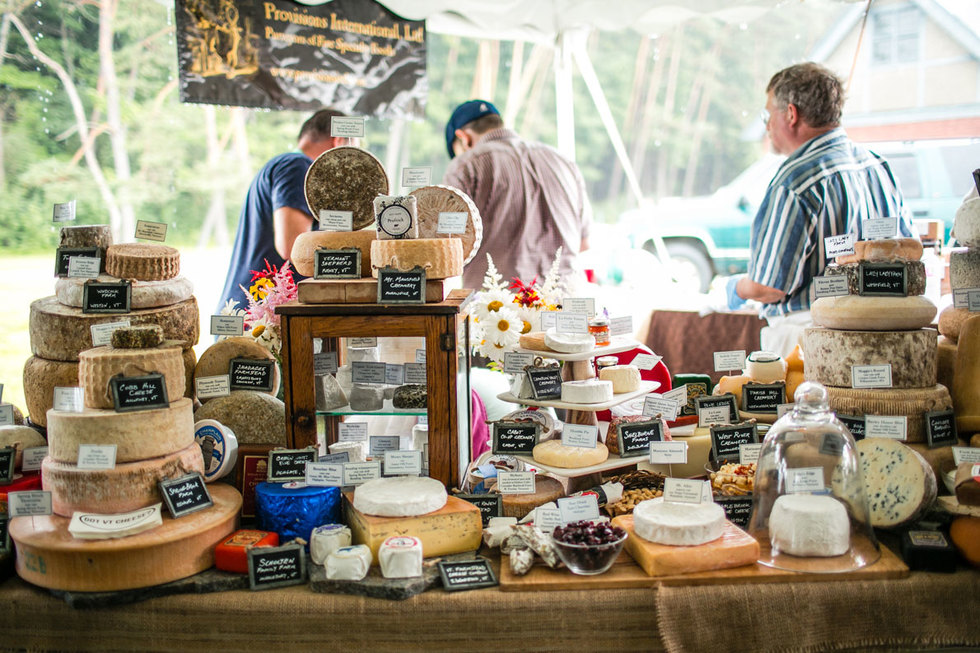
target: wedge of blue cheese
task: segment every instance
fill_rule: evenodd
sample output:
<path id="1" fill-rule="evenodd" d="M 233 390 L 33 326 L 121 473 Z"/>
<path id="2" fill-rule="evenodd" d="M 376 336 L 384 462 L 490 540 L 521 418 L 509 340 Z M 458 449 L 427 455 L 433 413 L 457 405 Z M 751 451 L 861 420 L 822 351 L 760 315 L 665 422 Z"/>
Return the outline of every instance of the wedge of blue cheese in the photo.
<path id="1" fill-rule="evenodd" d="M 876 527 L 889 528 L 899 527 L 916 521 L 935 501 L 937 494 L 936 478 L 931 466 L 916 451 L 896 440 L 884 438 L 867 438 L 856 442 L 860 458 L 864 485 L 869 507 L 871 524 Z"/>

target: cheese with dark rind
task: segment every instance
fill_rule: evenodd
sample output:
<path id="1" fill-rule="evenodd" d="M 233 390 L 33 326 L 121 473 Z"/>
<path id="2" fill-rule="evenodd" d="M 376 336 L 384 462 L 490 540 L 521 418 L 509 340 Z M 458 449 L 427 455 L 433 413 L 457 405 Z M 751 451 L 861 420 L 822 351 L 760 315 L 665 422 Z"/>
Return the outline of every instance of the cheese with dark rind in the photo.
<path id="1" fill-rule="evenodd" d="M 130 309 L 141 309 L 172 305 L 193 297 L 194 285 L 188 278 L 179 276 L 171 279 L 155 281 L 131 280 Z M 83 295 L 85 282 L 89 279 L 75 278 L 59 278 L 55 285 L 55 293 L 59 302 L 67 306 L 79 308 L 83 307 Z M 96 280 L 103 283 L 121 281 L 116 276 L 100 275 Z"/>
<path id="2" fill-rule="evenodd" d="M 115 591 L 159 585 L 199 573 L 214 565 L 214 547 L 235 530 L 242 503 L 241 495 L 230 485 L 216 484 L 209 487 L 214 506 L 174 519 L 164 514 L 162 526 L 130 537 L 102 540 L 78 540 L 68 533 L 69 518 L 55 515 L 16 518 L 10 522 L 10 536 L 17 545 L 17 573 L 26 581 L 34 585 L 62 591 Z M 44 560 L 43 568 L 36 563 Z"/>
<path id="3" fill-rule="evenodd" d="M 182 353 L 184 365 L 185 387 L 183 396 L 191 398 L 195 397 L 194 375 L 197 359 L 196 354 L 193 348 L 185 348 Z M 174 401 L 174 398 L 170 397 L 171 401 Z"/>
<path id="4" fill-rule="evenodd" d="M 930 329 L 890 332 L 834 330 L 823 328 L 807 328 L 804 335 L 803 349 L 806 353 L 804 361 L 804 373 L 806 380 L 820 383 L 827 386 L 852 387 L 852 366 L 862 366 L 891 364 L 892 388 L 930 388 L 936 385 L 936 332 Z"/>
<path id="5" fill-rule="evenodd" d="M 49 457 L 55 462 L 77 464 L 79 445 L 116 445 L 116 463 L 126 463 L 170 455 L 185 449 L 194 443 L 194 422 L 192 401 L 184 396 L 170 403 L 170 407 L 117 413 L 113 410 L 99 409 L 87 409 L 81 412 L 60 411 L 52 409 L 47 412 Z"/>
<path id="6" fill-rule="evenodd" d="M 952 542 L 965 560 L 975 567 L 980 567 L 980 517 L 972 516 L 958 516 L 951 522 L 949 531 Z"/>
<path id="7" fill-rule="evenodd" d="M 952 401 L 948 389 L 939 383 L 929 388 L 877 389 L 859 389 L 827 387 L 829 405 L 834 412 L 852 416 L 876 415 L 881 416 L 906 416 L 907 432 L 907 442 L 926 442 L 926 427 L 925 412 L 952 409 Z"/>
<path id="8" fill-rule="evenodd" d="M 811 306 L 811 315 L 815 325 L 834 329 L 880 331 L 906 330 L 917 329 L 929 326 L 935 320 L 937 308 L 934 304 L 923 296 L 919 295 L 906 297 L 879 297 L 851 295 L 832 297 L 824 297 L 816 299 Z"/>
<path id="9" fill-rule="evenodd" d="M 67 225 L 60 228 L 59 247 L 68 248 L 84 248 L 97 247 L 104 251 L 113 243 L 110 225 Z"/>
<path id="10" fill-rule="evenodd" d="M 363 229 L 374 222 L 373 202 L 376 195 L 388 195 L 389 185 L 386 173 L 380 161 L 369 152 L 358 147 L 336 147 L 323 153 L 310 165 L 305 178 L 305 195 L 311 214 L 318 219 L 321 210 L 334 211 L 351 211 L 354 230 Z"/>
<path id="11" fill-rule="evenodd" d="M 141 349 L 159 347 L 163 342 L 163 333 L 162 328 L 157 325 L 144 325 L 142 326 L 126 327 L 117 329 L 112 332 L 111 341 L 111 347 L 121 349 Z"/>
<path id="12" fill-rule="evenodd" d="M 898 527 L 913 522 L 926 512 L 935 500 L 937 495 L 936 478 L 931 466 L 914 450 L 896 440 L 884 438 L 866 438 L 857 442 L 866 497 L 869 505 L 871 524 L 876 527 L 889 528 Z"/>
<path id="13" fill-rule="evenodd" d="M 99 513 L 121 513 L 149 506 L 160 501 L 159 482 L 197 472 L 204 474 L 203 459 L 200 447 L 193 443 L 186 448 L 165 456 L 118 464 L 114 468 L 105 470 L 80 470 L 76 464 L 57 462 L 49 456 L 42 463 L 42 488 L 51 493 L 53 513 L 69 517 L 76 511 Z"/>
<path id="14" fill-rule="evenodd" d="M 895 264 L 900 264 L 906 269 L 906 296 L 915 296 L 924 294 L 926 285 L 926 273 L 924 263 L 920 260 L 912 260 L 908 261 L 899 261 Z M 851 295 L 860 295 L 861 285 L 860 263 L 841 264 L 828 265 L 824 271 L 824 276 L 838 276 L 842 275 L 847 278 L 848 290 Z"/>
<path id="15" fill-rule="evenodd" d="M 196 344 L 199 336 L 200 318 L 196 299 L 192 298 L 171 306 L 136 310 L 124 315 L 114 314 L 85 314 L 80 309 L 61 305 L 53 295 L 36 300 L 31 304 L 29 326 L 32 353 L 36 356 L 55 361 L 77 361 L 79 352 L 92 347 L 91 326 L 128 320 L 131 326 L 158 324 L 163 328 L 164 339 L 178 341 L 186 348 Z"/>
<path id="16" fill-rule="evenodd" d="M 466 193 L 454 187 L 442 185 L 432 185 L 415 189 L 410 194 L 418 199 L 419 238 L 459 238 L 463 243 L 463 265 L 469 263 L 475 256 L 482 242 L 483 234 L 482 219 L 477 206 Z M 465 231 L 461 234 L 444 234 L 438 232 L 439 214 L 444 212 L 465 213 L 467 217 Z"/>
<path id="17" fill-rule="evenodd" d="M 980 249 L 955 249 L 950 252 L 949 268 L 950 285 L 952 289 L 980 288 Z"/>
<path id="18" fill-rule="evenodd" d="M 865 240 L 854 242 L 855 254 L 836 256 L 836 263 L 843 265 L 863 261 L 901 261 L 918 260 L 922 257 L 923 248 L 919 238 L 895 238 L 872 240 Z"/>
<path id="19" fill-rule="evenodd" d="M 371 254 L 372 276 L 377 277 L 379 268 L 394 267 L 400 270 L 410 270 L 417 266 L 425 270 L 427 280 L 434 279 L 443 279 L 461 275 L 463 270 L 463 258 L 461 241 L 457 239 L 431 238 L 429 239 L 383 240 L 374 240 L 371 244 Z"/>
<path id="20" fill-rule="evenodd" d="M 239 445 L 249 445 L 264 444 L 286 446 L 286 438 L 285 407 L 282 401 L 270 395 L 261 392 L 235 390 L 226 396 L 215 398 L 197 409 L 194 416 L 195 422 L 205 419 L 214 419 L 231 429 L 237 436 Z"/>
<path id="21" fill-rule="evenodd" d="M 273 361 L 272 387 L 271 391 L 257 390 L 273 396 L 277 396 L 281 382 L 281 375 L 279 367 L 274 355 L 250 336 L 239 336 L 222 339 L 214 343 L 203 352 L 197 362 L 194 373 L 194 378 L 200 378 L 225 375 L 229 374 L 231 361 L 236 358 L 259 361 Z M 198 398 L 203 404 L 214 398 Z"/>
<path id="22" fill-rule="evenodd" d="M 958 343 L 961 331 L 965 322 L 972 317 L 978 315 L 965 308 L 956 308 L 952 304 L 943 310 L 939 316 L 938 326 L 939 332 L 953 343 Z"/>
<path id="23" fill-rule="evenodd" d="M 150 243 L 127 243 L 112 245 L 106 249 L 106 273 L 121 279 L 132 279 L 146 281 L 155 281 L 171 279 L 177 277 L 180 271 L 180 253 L 175 248 L 160 244 Z"/>
<path id="24" fill-rule="evenodd" d="M 310 231 L 302 233 L 295 240 L 289 258 L 297 272 L 307 277 L 313 277 L 315 270 L 315 253 L 317 249 L 336 250 L 347 248 L 355 248 L 360 250 L 360 274 L 362 278 L 371 276 L 371 243 L 378 238 L 375 229 L 352 231 Z"/>
<path id="25" fill-rule="evenodd" d="M 173 401 L 183 396 L 186 386 L 183 352 L 180 347 L 174 346 L 140 349 L 119 349 L 108 346 L 101 346 L 83 351 L 79 355 L 79 384 L 84 390 L 84 405 L 89 408 L 113 408 L 114 404 L 109 380 L 118 376 L 126 377 L 143 376 L 152 373 L 161 373 L 164 377 L 168 400 Z"/>
<path id="26" fill-rule="evenodd" d="M 71 387 L 79 385 L 78 372 L 79 362 L 52 361 L 32 355 L 25 363 L 23 374 L 24 391 L 26 407 L 32 423 L 42 427 L 46 426 L 46 414 L 53 406 L 54 387 Z"/>

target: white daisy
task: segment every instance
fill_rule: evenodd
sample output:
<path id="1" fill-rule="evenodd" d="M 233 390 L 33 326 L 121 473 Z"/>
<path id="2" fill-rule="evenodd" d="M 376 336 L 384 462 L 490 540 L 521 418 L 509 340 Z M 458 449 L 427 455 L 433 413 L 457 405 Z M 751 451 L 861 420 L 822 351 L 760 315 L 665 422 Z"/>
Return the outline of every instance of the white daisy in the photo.
<path id="1" fill-rule="evenodd" d="M 516 305 L 516 310 L 518 317 L 522 322 L 521 329 L 521 334 L 525 334 L 534 331 L 540 331 L 540 310 L 536 308 Z"/>
<path id="2" fill-rule="evenodd" d="M 504 308 L 512 308 L 514 296 L 506 290 L 496 289 L 481 292 L 478 298 L 474 303 L 473 308 L 473 313 L 477 321 L 481 323 L 489 322 L 493 321 L 492 316 L 498 311 Z"/>
<path id="3" fill-rule="evenodd" d="M 501 307 L 482 325 L 487 335 L 487 339 L 499 348 L 511 349 L 518 344 L 523 326 L 523 322 L 512 308 Z"/>

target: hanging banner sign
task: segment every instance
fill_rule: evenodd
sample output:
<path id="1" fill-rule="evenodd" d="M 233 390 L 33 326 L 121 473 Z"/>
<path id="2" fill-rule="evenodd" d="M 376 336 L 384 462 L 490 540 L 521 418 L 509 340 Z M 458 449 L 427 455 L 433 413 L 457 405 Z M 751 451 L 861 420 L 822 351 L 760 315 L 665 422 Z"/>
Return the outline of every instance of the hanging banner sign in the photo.
<path id="1" fill-rule="evenodd" d="M 372 0 L 335 0 L 319 4 L 289 0 L 176 0 L 176 10 L 180 94 L 182 102 L 310 111 L 330 107 L 352 115 L 420 119 L 424 119 L 428 87 L 426 64 L 427 51 L 425 22 L 405 20 Z"/>

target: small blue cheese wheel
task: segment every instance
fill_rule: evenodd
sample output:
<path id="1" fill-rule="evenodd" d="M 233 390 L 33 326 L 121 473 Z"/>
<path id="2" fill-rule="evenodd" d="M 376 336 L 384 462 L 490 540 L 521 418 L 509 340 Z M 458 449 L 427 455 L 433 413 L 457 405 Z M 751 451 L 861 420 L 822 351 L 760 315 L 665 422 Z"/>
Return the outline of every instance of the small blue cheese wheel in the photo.
<path id="1" fill-rule="evenodd" d="M 418 538 L 410 536 L 395 536 L 388 538 L 382 542 L 378 553 L 382 574 L 386 578 L 405 578 L 422 576 L 422 561 L 423 557 L 422 544 Z"/>
<path id="2" fill-rule="evenodd" d="M 368 573 L 372 560 L 372 554 L 370 548 L 365 545 L 356 545 L 341 548 L 328 555 L 324 563 L 327 580 L 346 580 L 355 581 L 362 580 Z"/>
<path id="3" fill-rule="evenodd" d="M 312 560 L 315 564 L 324 565 L 327 557 L 332 553 L 343 547 L 351 546 L 351 531 L 348 527 L 341 524 L 326 524 L 314 528 L 310 537 L 310 551 Z"/>
<path id="4" fill-rule="evenodd" d="M 230 473 L 234 468 L 237 460 L 238 448 L 238 442 L 233 430 L 213 419 L 203 419 L 194 424 L 195 440 L 201 448 L 204 459 L 205 475 L 205 482 L 211 482 L 219 479 Z"/>

